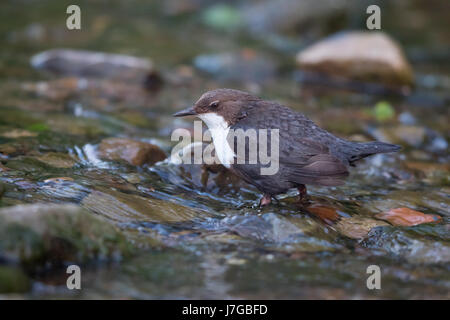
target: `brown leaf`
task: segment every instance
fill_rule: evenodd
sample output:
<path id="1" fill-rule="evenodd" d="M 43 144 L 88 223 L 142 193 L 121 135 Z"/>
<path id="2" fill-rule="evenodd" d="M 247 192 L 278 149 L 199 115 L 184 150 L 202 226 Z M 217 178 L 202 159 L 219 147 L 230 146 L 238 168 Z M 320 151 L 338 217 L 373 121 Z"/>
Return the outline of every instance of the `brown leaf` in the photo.
<path id="1" fill-rule="evenodd" d="M 380 213 L 376 215 L 376 218 L 388 221 L 390 224 L 397 226 L 413 226 L 425 223 L 434 223 L 439 222 L 442 218 L 437 215 L 427 214 L 407 208 L 403 207 L 401 208 L 397 208 L 389 210 L 390 211 Z"/>
<path id="2" fill-rule="evenodd" d="M 325 222 L 327 223 L 331 223 L 338 220 L 339 219 L 339 215 L 336 210 L 335 208 L 323 206 L 321 205 L 314 205 L 316 206 L 311 206 L 307 208 L 309 212 L 315 215 Z"/>

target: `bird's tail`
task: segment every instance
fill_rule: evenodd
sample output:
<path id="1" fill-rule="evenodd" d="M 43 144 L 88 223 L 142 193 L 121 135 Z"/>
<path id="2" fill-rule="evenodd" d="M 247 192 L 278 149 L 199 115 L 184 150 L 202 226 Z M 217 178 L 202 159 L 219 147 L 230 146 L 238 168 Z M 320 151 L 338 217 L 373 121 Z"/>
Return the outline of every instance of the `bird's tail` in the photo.
<path id="1" fill-rule="evenodd" d="M 376 141 L 372 142 L 356 143 L 355 142 L 349 143 L 346 147 L 345 153 L 348 155 L 348 160 L 350 164 L 353 164 L 354 162 L 369 156 L 380 153 L 387 153 L 400 151 L 401 147 L 397 145 Z"/>

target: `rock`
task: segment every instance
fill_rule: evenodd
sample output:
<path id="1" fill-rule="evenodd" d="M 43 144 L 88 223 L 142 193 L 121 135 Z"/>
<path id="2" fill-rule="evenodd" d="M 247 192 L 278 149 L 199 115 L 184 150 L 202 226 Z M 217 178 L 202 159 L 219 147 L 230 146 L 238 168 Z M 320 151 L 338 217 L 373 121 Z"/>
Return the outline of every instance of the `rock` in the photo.
<path id="1" fill-rule="evenodd" d="M 272 78 L 276 74 L 277 66 L 273 60 L 250 49 L 245 49 L 239 52 L 227 52 L 218 54 L 204 55 L 197 56 L 194 61 L 195 67 L 202 71 L 213 75 L 220 80 L 227 81 L 254 82 L 261 83 Z"/>
<path id="2" fill-rule="evenodd" d="M 83 207 L 95 213 L 106 217 L 111 220 L 123 223 L 127 222 L 140 221 L 161 223 L 189 221 L 202 216 L 210 216 L 205 212 L 189 208 L 167 200 L 162 200 L 151 198 L 145 198 L 140 196 L 127 194 L 115 191 L 104 189 L 100 191 L 96 190 L 83 199 L 82 204 Z"/>
<path id="3" fill-rule="evenodd" d="M 294 216 L 286 217 L 282 215 L 269 212 L 260 216 L 252 215 L 226 217 L 221 222 L 222 227 L 237 234 L 241 237 L 279 246 L 284 251 L 300 251 L 307 252 L 326 251 L 333 250 L 339 247 L 333 240 L 333 237 L 323 232 L 321 226 L 310 219 L 303 216 Z M 314 234 L 314 237 L 309 236 Z"/>
<path id="4" fill-rule="evenodd" d="M 369 218 L 357 216 L 353 216 L 349 218 L 342 218 L 335 226 L 336 230 L 343 235 L 353 239 L 361 239 L 366 238 L 371 230 L 376 227 L 381 226 L 387 226 L 387 223 Z"/>
<path id="5" fill-rule="evenodd" d="M 404 164 L 408 169 L 413 170 L 417 170 L 422 172 L 428 177 L 432 177 L 435 175 L 441 176 L 441 178 L 442 178 L 449 175 L 450 173 L 450 164 L 446 163 L 423 162 L 415 161 L 406 161 Z"/>
<path id="6" fill-rule="evenodd" d="M 86 187 L 76 182 L 71 178 L 67 177 L 60 177 L 56 178 L 52 178 L 44 180 L 44 183 L 39 183 L 38 193 L 45 196 L 50 201 L 61 200 L 59 201 L 73 202 L 77 203 L 81 201 L 86 195 L 88 195 L 90 190 Z"/>
<path id="7" fill-rule="evenodd" d="M 130 254 L 132 249 L 127 240 L 111 225 L 73 204 L 58 204 L 40 203 L 13 206 L 0 209 L 0 252 L 5 255 L 6 259 L 14 263 L 20 263 L 27 268 L 33 269 L 43 266 L 57 265 L 69 261 L 82 263 L 94 259 L 116 259 Z"/>
<path id="8" fill-rule="evenodd" d="M 83 115 L 83 106 L 89 105 L 89 109 L 112 111 L 114 108 L 121 109 L 120 104 L 131 105 L 139 105 L 152 106 L 156 102 L 148 92 L 157 90 L 162 83 L 155 73 L 150 73 L 138 85 L 130 81 L 120 81 L 120 79 L 108 79 L 69 77 L 65 77 L 44 81 L 32 82 L 28 82 L 21 85 L 22 89 L 27 93 L 31 93 L 38 96 L 39 100 L 31 99 L 25 103 L 23 100 L 11 102 L 15 107 L 23 110 L 60 111 L 67 109 L 71 110 L 77 117 Z M 69 103 L 64 102 L 69 99 L 74 100 Z M 87 121 L 86 116 L 80 120 Z"/>
<path id="9" fill-rule="evenodd" d="M 398 208 L 392 209 L 388 211 L 377 214 L 375 217 L 379 219 L 385 220 L 396 226 L 413 226 L 425 223 L 435 223 L 440 221 L 443 219 L 439 216 L 435 215 L 427 214 L 407 208 L 401 207 L 403 208 Z"/>
<path id="10" fill-rule="evenodd" d="M 68 154 L 62 153 L 50 152 L 44 154 L 40 156 L 37 156 L 36 159 L 50 166 L 58 168 L 72 168 L 77 162 L 74 158 L 74 157 Z"/>
<path id="11" fill-rule="evenodd" d="M 31 284 L 30 280 L 27 276 L 20 268 L 14 267 L 4 266 L 0 265 L 0 293 L 19 293 L 28 292 L 31 288 Z"/>
<path id="12" fill-rule="evenodd" d="M 5 191 L 5 186 L 4 184 L 0 182 L 0 198 L 1 198 Z"/>
<path id="13" fill-rule="evenodd" d="M 12 138 L 14 139 L 24 137 L 35 137 L 39 134 L 38 133 L 25 130 L 21 129 L 13 129 L 13 130 L 0 134 L 0 136 L 8 138 Z"/>
<path id="14" fill-rule="evenodd" d="M 398 121 L 404 125 L 415 125 L 417 122 L 416 118 L 410 113 L 410 112 L 406 111 L 399 114 L 398 119 Z"/>
<path id="15" fill-rule="evenodd" d="M 426 192 L 420 189 L 416 191 L 410 190 L 391 190 L 386 198 L 373 200 L 362 204 L 363 207 L 370 211 L 381 212 L 386 212 L 399 207 L 416 208 L 427 208 L 430 212 L 435 212 L 441 216 L 448 216 L 450 213 L 447 195 L 444 190 L 442 194 L 438 193 Z M 449 185 L 448 183 L 444 185 Z"/>
<path id="16" fill-rule="evenodd" d="M 386 127 L 380 128 L 373 132 L 374 135 L 378 140 L 385 141 L 397 144 L 405 144 L 409 145 L 413 147 L 418 147 L 423 144 L 426 138 L 426 132 L 425 128 L 420 126 L 415 126 L 400 125 L 393 127 Z"/>
<path id="17" fill-rule="evenodd" d="M 285 33 L 289 31 L 298 31 L 298 29 L 305 29 L 311 25 L 317 29 L 324 25 L 324 21 L 334 21 L 342 15 L 344 11 L 351 7 L 351 2 L 343 0 L 323 0 L 319 2 L 312 0 L 264 0 L 260 1 L 254 1 L 244 2 L 247 4 L 241 9 L 243 19 L 249 30 L 256 34 L 266 37 L 268 33 Z"/>
<path id="18" fill-rule="evenodd" d="M 42 81 L 27 83 L 22 84 L 23 90 L 27 92 L 31 92 L 39 96 L 39 97 L 46 98 L 52 101 L 60 101 L 65 99 L 72 95 L 76 92 L 82 89 L 86 86 L 86 80 L 81 79 L 74 77 L 65 77 L 46 81 Z M 37 108 L 35 109 L 44 110 L 49 108 Z"/>
<path id="19" fill-rule="evenodd" d="M 431 148 L 434 150 L 445 150 L 448 148 L 448 144 L 446 140 L 444 138 L 440 137 L 433 139 Z"/>
<path id="20" fill-rule="evenodd" d="M 25 139 L 27 140 L 18 140 L 13 142 L 2 144 L 0 144 L 0 155 L 3 154 L 9 156 L 14 156 L 26 154 L 35 148 L 37 143 L 34 139 L 28 140 L 30 139 Z"/>
<path id="21" fill-rule="evenodd" d="M 399 45 L 395 42 L 387 35 L 381 32 L 370 32 L 354 31 L 352 32 L 340 33 L 325 39 L 299 52 L 296 58 L 297 62 L 301 69 L 354 80 L 372 82 L 378 82 L 386 85 L 395 86 L 410 86 L 413 82 L 413 75 L 411 67 L 405 57 Z"/>
<path id="22" fill-rule="evenodd" d="M 41 69 L 60 75 L 85 77 L 94 78 L 120 79 L 121 81 L 144 82 L 149 73 L 154 72 L 152 63 L 147 59 L 134 57 L 127 55 L 69 49 L 53 49 L 34 55 L 31 59 L 31 63 L 34 68 Z"/>
<path id="23" fill-rule="evenodd" d="M 108 138 L 101 141 L 98 149 L 100 157 L 106 160 L 118 161 L 123 160 L 132 165 L 139 166 L 145 164 L 153 164 L 166 158 L 165 153 L 158 146 L 151 144 L 139 141 L 123 138 Z"/>
<path id="24" fill-rule="evenodd" d="M 18 148 L 15 146 L 11 144 L 1 144 L 0 147 L 0 154 L 9 155 L 10 155 L 14 154 L 18 152 Z"/>
<path id="25" fill-rule="evenodd" d="M 425 235 L 418 234 L 411 230 L 389 226 L 389 227 L 376 228 L 369 233 L 369 237 L 360 244 L 365 247 L 380 249 L 385 251 L 393 255 L 405 258 L 409 263 L 430 264 L 435 264 L 440 263 L 449 265 L 450 259 L 450 247 L 447 241 L 440 241 L 435 237 L 431 238 Z"/>

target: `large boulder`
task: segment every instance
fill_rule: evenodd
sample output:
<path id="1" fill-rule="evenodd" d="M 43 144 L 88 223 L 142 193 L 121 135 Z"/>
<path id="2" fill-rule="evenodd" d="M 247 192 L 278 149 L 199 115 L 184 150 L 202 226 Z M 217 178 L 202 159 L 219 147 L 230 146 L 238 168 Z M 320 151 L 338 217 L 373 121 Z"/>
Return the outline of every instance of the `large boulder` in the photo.
<path id="1" fill-rule="evenodd" d="M 296 58 L 299 67 L 303 70 L 316 72 L 332 76 L 342 77 L 347 79 L 368 82 L 375 82 L 390 86 L 410 86 L 413 82 L 413 73 L 410 65 L 406 59 L 402 50 L 398 44 L 387 35 L 381 32 L 372 32 L 352 31 L 338 34 L 325 39 L 299 52 Z"/>

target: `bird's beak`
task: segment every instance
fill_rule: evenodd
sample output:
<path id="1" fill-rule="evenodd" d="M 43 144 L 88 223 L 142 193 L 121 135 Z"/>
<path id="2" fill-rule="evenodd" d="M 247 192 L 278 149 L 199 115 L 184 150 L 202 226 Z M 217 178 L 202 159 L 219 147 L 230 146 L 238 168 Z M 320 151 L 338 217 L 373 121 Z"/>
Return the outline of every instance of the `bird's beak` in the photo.
<path id="1" fill-rule="evenodd" d="M 175 113 L 175 114 L 172 115 L 175 117 L 180 117 L 192 115 L 196 115 L 197 114 L 194 109 L 194 107 L 190 107 L 190 108 L 185 109 Z"/>

